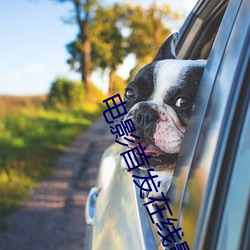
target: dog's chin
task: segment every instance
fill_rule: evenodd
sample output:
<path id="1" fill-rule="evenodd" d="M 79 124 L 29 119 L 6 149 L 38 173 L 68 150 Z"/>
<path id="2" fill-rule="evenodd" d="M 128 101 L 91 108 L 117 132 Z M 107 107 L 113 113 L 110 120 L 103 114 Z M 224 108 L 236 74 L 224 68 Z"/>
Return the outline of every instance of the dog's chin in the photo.
<path id="1" fill-rule="evenodd" d="M 165 171 L 169 169 L 171 169 L 175 167 L 178 155 L 179 154 L 164 154 L 157 156 L 152 155 L 148 154 L 145 154 L 150 157 L 148 160 L 150 166 L 149 167 L 146 163 L 144 167 L 142 168 L 149 169 L 147 168 L 152 168 L 156 171 Z"/>
<path id="2" fill-rule="evenodd" d="M 149 165 L 150 163 L 150 168 L 152 168 L 157 171 L 163 171 L 174 168 L 175 167 L 178 155 L 179 154 L 162 154 L 164 155 L 156 156 L 148 155 L 151 157 L 148 159 Z"/>

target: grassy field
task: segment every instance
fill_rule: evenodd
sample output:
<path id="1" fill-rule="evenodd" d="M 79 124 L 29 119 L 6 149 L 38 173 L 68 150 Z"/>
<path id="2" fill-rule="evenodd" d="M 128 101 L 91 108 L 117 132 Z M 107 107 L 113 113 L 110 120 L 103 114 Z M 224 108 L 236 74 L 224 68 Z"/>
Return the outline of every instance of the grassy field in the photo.
<path id="1" fill-rule="evenodd" d="M 97 116 L 101 114 L 100 107 L 98 104 L 90 104 L 86 103 L 82 109 L 59 109 L 45 108 L 46 96 L 32 97 L 8 97 L 0 96 L 0 229 L 5 229 L 4 219 L 8 213 L 17 209 L 22 201 L 26 199 L 28 195 L 28 190 L 34 186 L 41 176 L 47 175 L 51 173 L 51 168 L 55 163 L 59 155 L 72 140 L 89 126 Z"/>

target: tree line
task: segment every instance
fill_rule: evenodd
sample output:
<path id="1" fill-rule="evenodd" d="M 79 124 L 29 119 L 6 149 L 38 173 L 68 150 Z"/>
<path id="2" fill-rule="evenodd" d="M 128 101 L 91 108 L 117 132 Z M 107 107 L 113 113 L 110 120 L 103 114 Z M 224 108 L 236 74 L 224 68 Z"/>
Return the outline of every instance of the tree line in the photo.
<path id="1" fill-rule="evenodd" d="M 165 24 L 167 19 L 176 17 L 175 13 L 172 13 L 169 5 L 162 5 L 159 8 L 155 3 L 147 7 L 143 7 L 139 5 L 133 5 L 116 3 L 110 6 L 104 6 L 97 0 L 54 0 L 58 2 L 72 2 L 73 13 L 68 20 L 78 26 L 78 33 L 75 40 L 66 45 L 70 57 L 67 62 L 73 70 L 80 72 L 85 91 L 88 97 L 91 95 L 90 76 L 91 72 L 98 68 L 105 70 L 109 69 L 109 93 L 112 93 L 114 88 L 114 80 L 118 66 L 122 64 L 127 55 L 133 53 L 136 57 L 136 64 L 135 68 L 131 70 L 131 76 L 144 64 L 150 62 L 161 44 L 171 32 L 170 28 L 167 28 Z"/>

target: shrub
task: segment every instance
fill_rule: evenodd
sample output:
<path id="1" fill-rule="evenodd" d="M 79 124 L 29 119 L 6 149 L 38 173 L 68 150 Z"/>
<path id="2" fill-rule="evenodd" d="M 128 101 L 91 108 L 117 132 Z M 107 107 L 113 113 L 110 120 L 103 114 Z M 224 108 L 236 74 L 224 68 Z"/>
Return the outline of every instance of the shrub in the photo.
<path id="1" fill-rule="evenodd" d="M 48 97 L 49 102 L 52 106 L 56 107 L 60 107 L 64 106 L 69 107 L 80 107 L 82 106 L 85 99 L 85 91 L 82 83 L 80 82 L 73 81 L 69 79 L 65 78 L 58 78 L 52 83 Z"/>
<path id="2" fill-rule="evenodd" d="M 112 86 L 113 84 L 113 91 L 112 89 L 113 94 L 115 94 L 119 93 L 123 99 L 123 97 L 124 91 L 126 87 L 127 84 L 125 80 L 119 76 L 120 75 L 115 74 L 112 79 L 113 82 Z"/>
<path id="3" fill-rule="evenodd" d="M 97 87 L 93 84 L 90 85 L 92 98 L 94 103 L 99 103 L 103 104 L 103 100 L 107 98 L 108 98 L 108 94 L 107 96 L 101 89 Z"/>

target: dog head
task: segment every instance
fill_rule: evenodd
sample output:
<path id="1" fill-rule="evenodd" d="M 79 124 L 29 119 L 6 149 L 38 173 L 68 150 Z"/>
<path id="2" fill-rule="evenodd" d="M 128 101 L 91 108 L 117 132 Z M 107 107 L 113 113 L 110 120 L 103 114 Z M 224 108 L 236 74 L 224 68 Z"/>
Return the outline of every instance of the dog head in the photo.
<path id="1" fill-rule="evenodd" d="M 147 156 L 150 156 L 149 162 L 151 167 L 158 171 L 174 168 L 180 148 L 197 90 L 206 62 L 205 60 L 176 60 L 175 47 L 178 37 L 178 33 L 172 35 L 163 43 L 153 61 L 141 69 L 137 74 L 134 79 L 130 82 L 125 90 L 124 100 L 126 101 L 126 107 L 128 111 L 125 120 L 131 118 L 137 130 L 133 134 L 141 138 L 130 145 L 131 148 L 135 147 L 139 141 L 143 147 L 147 147 L 144 151 Z"/>

